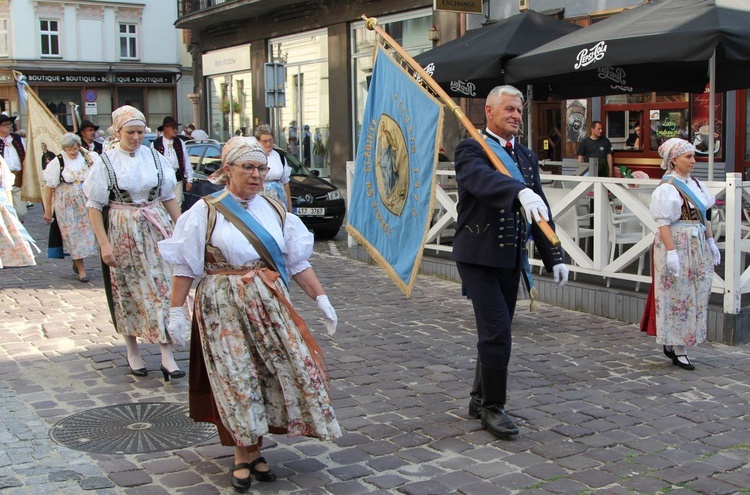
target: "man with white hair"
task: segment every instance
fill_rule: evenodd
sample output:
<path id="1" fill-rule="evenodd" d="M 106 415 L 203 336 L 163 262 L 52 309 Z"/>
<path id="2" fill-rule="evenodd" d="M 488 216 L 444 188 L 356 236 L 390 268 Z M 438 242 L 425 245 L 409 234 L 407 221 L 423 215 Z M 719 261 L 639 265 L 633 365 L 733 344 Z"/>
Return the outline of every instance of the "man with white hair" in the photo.
<path id="1" fill-rule="evenodd" d="M 512 86 L 500 86 L 493 89 L 487 97 L 485 109 L 486 119 L 485 140 L 512 175 L 506 175 L 497 171 L 480 144 L 473 139 L 465 139 L 457 146 L 455 166 L 459 197 L 457 223 L 453 246 L 453 257 L 463 284 L 464 293 L 471 299 L 475 313 L 478 337 L 478 359 L 469 410 L 470 416 L 481 420 L 483 426 L 497 437 L 506 439 L 518 436 L 519 430 L 505 411 L 509 360 L 511 352 L 511 327 L 521 275 L 530 288 L 530 271 L 526 272 L 526 243 L 529 232 L 533 235 L 537 249 L 548 271 L 554 273 L 554 279 L 561 287 L 567 282 L 568 269 L 564 263 L 562 249 L 552 245 L 535 222 L 541 219 L 550 220 L 549 208 L 540 184 L 538 158 L 515 139 L 522 122 L 523 94 Z"/>

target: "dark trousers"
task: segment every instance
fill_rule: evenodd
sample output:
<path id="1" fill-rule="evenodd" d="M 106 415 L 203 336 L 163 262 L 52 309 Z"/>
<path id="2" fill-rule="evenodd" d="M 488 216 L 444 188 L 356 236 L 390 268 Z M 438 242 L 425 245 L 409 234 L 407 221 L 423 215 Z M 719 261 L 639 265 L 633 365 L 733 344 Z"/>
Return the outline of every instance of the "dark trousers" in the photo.
<path id="1" fill-rule="evenodd" d="M 487 266 L 460 262 L 456 262 L 457 268 L 468 297 L 471 299 L 475 314 L 478 337 L 477 348 L 482 365 L 492 368 L 507 368 L 510 358 L 512 342 L 511 333 L 511 325 L 515 309 L 520 279 L 520 269 L 512 268 L 495 268 Z"/>

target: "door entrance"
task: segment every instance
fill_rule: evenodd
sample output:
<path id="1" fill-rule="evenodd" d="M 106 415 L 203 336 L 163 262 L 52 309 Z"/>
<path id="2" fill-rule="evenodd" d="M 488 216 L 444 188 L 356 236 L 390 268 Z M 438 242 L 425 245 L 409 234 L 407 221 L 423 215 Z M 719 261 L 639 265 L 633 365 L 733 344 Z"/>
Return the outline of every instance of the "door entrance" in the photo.
<path id="1" fill-rule="evenodd" d="M 536 116 L 535 120 L 536 124 L 534 129 L 535 143 L 533 143 L 533 150 L 537 155 L 540 160 L 546 160 L 561 161 L 564 153 L 564 138 L 562 114 L 561 106 L 560 102 L 539 102 L 536 106 Z"/>

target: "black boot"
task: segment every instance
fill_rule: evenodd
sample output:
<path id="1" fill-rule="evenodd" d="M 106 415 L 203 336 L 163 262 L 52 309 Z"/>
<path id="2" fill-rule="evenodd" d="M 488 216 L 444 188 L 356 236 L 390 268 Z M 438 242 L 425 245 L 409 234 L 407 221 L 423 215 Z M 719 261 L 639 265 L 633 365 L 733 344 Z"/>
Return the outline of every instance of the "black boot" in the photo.
<path id="1" fill-rule="evenodd" d="M 481 364 L 481 379 L 482 399 L 481 418 L 482 426 L 487 429 L 494 435 L 502 439 L 509 439 L 518 435 L 519 431 L 515 424 L 505 412 L 504 407 L 506 402 L 507 384 L 507 368 L 491 368 Z"/>
<path id="2" fill-rule="evenodd" d="M 476 419 L 480 419 L 482 403 L 481 376 L 479 356 L 477 358 L 474 382 L 470 393 L 469 414 L 470 417 Z"/>

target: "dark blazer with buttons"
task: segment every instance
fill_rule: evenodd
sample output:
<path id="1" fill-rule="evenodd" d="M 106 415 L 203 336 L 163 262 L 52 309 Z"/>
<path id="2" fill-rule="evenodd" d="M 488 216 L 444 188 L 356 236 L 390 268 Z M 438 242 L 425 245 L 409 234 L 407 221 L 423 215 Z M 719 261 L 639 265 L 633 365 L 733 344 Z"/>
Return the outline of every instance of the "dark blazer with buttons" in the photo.
<path id="1" fill-rule="evenodd" d="M 477 264 L 500 268 L 518 268 L 521 262 L 521 249 L 526 243 L 526 221 L 521 212 L 521 205 L 517 198 L 519 192 L 526 187 L 530 188 L 548 203 L 540 185 L 538 159 L 527 147 L 516 143 L 515 152 L 526 185 L 511 177 L 498 172 L 490 162 L 479 143 L 472 139 L 467 139 L 458 144 L 455 154 L 456 181 L 458 186 L 457 225 L 453 245 L 453 260 L 461 262 Z M 531 231 L 537 249 L 547 271 L 551 272 L 554 264 L 564 263 L 562 248 L 553 247 L 534 222 Z M 554 228 L 552 220 L 548 223 Z"/>

